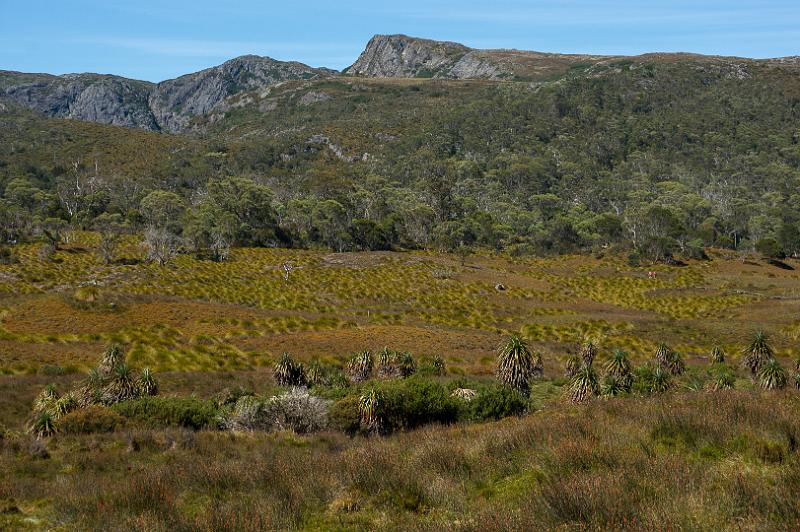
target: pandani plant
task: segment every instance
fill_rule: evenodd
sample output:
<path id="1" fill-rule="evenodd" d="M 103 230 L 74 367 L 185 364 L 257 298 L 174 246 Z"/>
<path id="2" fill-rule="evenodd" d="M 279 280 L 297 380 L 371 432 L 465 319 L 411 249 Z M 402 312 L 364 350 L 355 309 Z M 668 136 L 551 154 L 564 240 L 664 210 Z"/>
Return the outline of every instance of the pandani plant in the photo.
<path id="1" fill-rule="evenodd" d="M 599 395 L 600 391 L 596 374 L 592 366 L 588 365 L 584 365 L 578 371 L 573 378 L 570 385 L 569 392 L 570 401 L 577 404 L 586 402 Z"/>
<path id="2" fill-rule="evenodd" d="M 781 389 L 785 387 L 787 383 L 787 376 L 785 371 L 777 360 L 772 358 L 762 365 L 758 372 L 759 384 L 762 389 L 769 390 Z"/>
<path id="3" fill-rule="evenodd" d="M 762 331 L 758 331 L 754 335 L 749 345 L 743 350 L 742 363 L 749 371 L 753 380 L 757 377 L 761 369 L 766 363 L 774 358 L 774 352 L 769 343 L 767 335 Z"/>
<path id="4" fill-rule="evenodd" d="M 594 359 L 597 355 L 598 349 L 595 343 L 591 339 L 587 339 L 581 347 L 579 355 L 584 366 L 592 366 Z"/>
<path id="5" fill-rule="evenodd" d="M 381 427 L 381 409 L 383 405 L 383 397 L 381 393 L 374 388 L 370 389 L 359 397 L 359 411 L 362 425 L 367 431 L 374 432 L 379 432 Z"/>
<path id="6" fill-rule="evenodd" d="M 325 371 L 322 365 L 318 359 L 314 359 L 309 364 L 306 373 L 308 384 L 315 386 L 324 386 L 329 384 L 329 380 Z"/>
<path id="7" fill-rule="evenodd" d="M 725 353 L 723 349 L 720 345 L 714 345 L 711 350 L 710 355 L 710 360 L 712 364 L 721 364 L 725 362 Z"/>
<path id="8" fill-rule="evenodd" d="M 671 382 L 670 373 L 659 365 L 653 369 L 650 387 L 650 391 L 653 393 L 662 393 L 667 391 L 671 386 Z"/>
<path id="9" fill-rule="evenodd" d="M 615 382 L 625 391 L 630 391 L 633 381 L 632 366 L 626 352 L 620 349 L 616 349 L 612 354 L 611 358 L 608 359 L 604 367 L 606 375 L 614 378 Z"/>
<path id="10" fill-rule="evenodd" d="M 498 380 L 503 384 L 517 390 L 525 396 L 529 395 L 530 389 L 529 380 L 533 376 L 536 364 L 541 365 L 541 358 L 534 359 L 526 343 L 521 337 L 514 335 L 507 340 L 499 349 L 496 374 Z"/>
<path id="11" fill-rule="evenodd" d="M 348 363 L 347 369 L 349 378 L 355 383 L 362 382 L 368 379 L 372 373 L 374 363 L 372 354 L 369 350 L 365 350 L 352 356 Z"/>
<path id="12" fill-rule="evenodd" d="M 577 373 L 581 366 L 581 362 L 577 356 L 569 356 L 566 360 L 564 366 L 564 376 L 571 379 Z"/>

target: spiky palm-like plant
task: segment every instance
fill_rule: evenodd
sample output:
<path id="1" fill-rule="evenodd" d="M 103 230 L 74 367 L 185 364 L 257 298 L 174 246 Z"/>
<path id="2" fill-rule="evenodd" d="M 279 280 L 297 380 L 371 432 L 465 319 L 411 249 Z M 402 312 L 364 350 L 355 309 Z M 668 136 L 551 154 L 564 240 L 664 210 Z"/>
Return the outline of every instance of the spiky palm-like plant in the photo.
<path id="1" fill-rule="evenodd" d="M 743 352 L 742 364 L 750 371 L 751 377 L 755 378 L 766 363 L 774 358 L 774 352 L 772 348 L 769 344 L 767 335 L 762 330 L 755 333 L 751 342 Z"/>
<path id="2" fill-rule="evenodd" d="M 113 376 L 118 366 L 124 363 L 124 354 L 121 345 L 117 344 L 111 344 L 106 349 L 98 369 L 99 373 L 104 376 Z"/>
<path id="3" fill-rule="evenodd" d="M 402 377 L 408 377 L 412 375 L 416 372 L 416 362 L 414 359 L 412 353 L 405 352 L 400 354 L 398 358 L 398 364 L 399 372 Z"/>
<path id="4" fill-rule="evenodd" d="M 322 365 L 318 359 L 314 359 L 309 364 L 306 373 L 308 383 L 313 386 L 324 386 L 329 384 L 329 380 Z"/>
<path id="5" fill-rule="evenodd" d="M 659 365 L 653 371 L 650 386 L 650 391 L 653 393 L 662 393 L 667 391 L 671 386 L 671 380 L 670 373 Z"/>
<path id="6" fill-rule="evenodd" d="M 80 407 L 79 403 L 74 394 L 71 392 L 65 394 L 55 401 L 51 413 L 54 419 L 56 420 L 77 409 Z"/>
<path id="7" fill-rule="evenodd" d="M 50 384 L 45 387 L 39 394 L 34 401 L 33 406 L 33 410 L 38 413 L 45 412 L 53 412 L 53 409 L 58 398 L 58 394 L 54 385 Z"/>
<path id="8" fill-rule="evenodd" d="M 292 358 L 288 353 L 284 352 L 279 359 L 273 369 L 273 375 L 276 382 L 279 386 L 289 386 L 293 385 L 293 382 L 295 370 L 294 368 L 295 364 Z"/>
<path id="9" fill-rule="evenodd" d="M 584 365 L 578 371 L 572 379 L 569 390 L 570 400 L 573 403 L 583 403 L 600 394 L 600 389 L 595 371 L 591 365 Z"/>
<path id="10" fill-rule="evenodd" d="M 101 402 L 102 388 L 96 387 L 86 384 L 84 384 L 75 390 L 73 393 L 80 409 Z"/>
<path id="11" fill-rule="evenodd" d="M 73 392 L 80 408 L 84 408 L 94 404 L 98 404 L 102 402 L 102 391 L 104 386 L 108 383 L 109 379 L 103 376 L 98 369 L 92 368 L 89 372 L 87 378 L 81 386 Z"/>
<path id="12" fill-rule="evenodd" d="M 400 376 L 399 359 L 399 354 L 385 346 L 380 352 L 377 371 L 378 376 L 382 378 L 392 378 Z"/>
<path id="13" fill-rule="evenodd" d="M 114 379 L 102 390 L 102 402 L 107 405 L 118 403 L 138 398 L 140 395 L 140 391 L 130 369 L 126 364 L 122 363 L 116 369 Z"/>
<path id="14" fill-rule="evenodd" d="M 149 368 L 145 368 L 139 377 L 137 383 L 140 395 L 145 396 L 154 396 L 158 394 L 159 386 L 153 375 L 151 370 Z"/>
<path id="15" fill-rule="evenodd" d="M 597 355 L 598 351 L 596 344 L 590 339 L 587 339 L 581 347 L 579 355 L 584 366 L 592 366 L 594 359 Z"/>
<path id="16" fill-rule="evenodd" d="M 297 362 L 294 366 L 293 370 L 293 387 L 306 387 L 308 384 L 306 365 L 301 362 Z"/>
<path id="17" fill-rule="evenodd" d="M 564 374 L 566 378 L 573 378 L 580 368 L 581 364 L 580 360 L 575 356 L 571 356 L 566 359 L 564 367 Z"/>
<path id="18" fill-rule="evenodd" d="M 535 361 L 525 341 L 518 336 L 512 336 L 507 342 L 500 347 L 497 364 L 497 379 L 503 384 L 519 391 L 525 396 L 528 396 L 530 391 L 529 380 L 533 376 L 535 365 Z M 536 357 L 540 367 L 541 365 L 541 357 Z"/>
<path id="19" fill-rule="evenodd" d="M 372 353 L 368 349 L 352 356 L 347 367 L 349 379 L 354 382 L 362 382 L 366 380 L 371 376 L 374 364 Z"/>
<path id="20" fill-rule="evenodd" d="M 654 357 L 657 364 L 664 369 L 668 369 L 672 356 L 673 350 L 665 343 L 663 342 L 658 345 Z"/>
<path id="21" fill-rule="evenodd" d="M 714 345 L 711 350 L 710 355 L 710 360 L 712 364 L 721 364 L 725 362 L 725 353 L 721 346 L 717 345 Z"/>
<path id="22" fill-rule="evenodd" d="M 785 387 L 787 382 L 787 376 L 785 371 L 777 360 L 772 358 L 760 367 L 758 375 L 760 388 L 767 390 L 781 389 Z"/>
<path id="23" fill-rule="evenodd" d="M 273 376 L 279 386 L 306 386 L 307 382 L 307 378 L 305 366 L 299 362 L 295 362 L 288 353 L 283 353 L 279 360 L 273 368 Z"/>
<path id="24" fill-rule="evenodd" d="M 395 356 L 395 352 L 391 350 L 387 347 L 384 347 L 381 351 L 379 355 L 379 368 L 388 367 L 392 365 L 394 361 Z"/>
<path id="25" fill-rule="evenodd" d="M 33 434 L 39 439 L 51 436 L 57 432 L 54 416 L 49 412 L 43 411 L 38 413 L 37 413 L 31 422 L 28 427 L 28 431 Z"/>
<path id="26" fill-rule="evenodd" d="M 667 367 L 668 371 L 674 376 L 678 376 L 682 375 L 685 371 L 685 363 L 681 355 L 677 351 L 672 351 L 670 355 Z"/>
<path id="27" fill-rule="evenodd" d="M 383 395 L 373 387 L 369 391 L 361 395 L 359 399 L 359 410 L 361 417 L 362 426 L 369 431 L 376 432 L 380 431 L 381 421 L 381 409 L 383 405 Z"/>
<path id="28" fill-rule="evenodd" d="M 616 382 L 620 386 L 626 391 L 629 391 L 633 383 L 632 367 L 626 352 L 617 348 L 612 354 L 611 358 L 605 364 L 604 369 L 607 375 L 614 378 Z"/>
<path id="29" fill-rule="evenodd" d="M 92 368 L 89 372 L 87 378 L 87 385 L 94 387 L 101 387 L 104 383 L 104 377 L 101 373 L 97 368 Z"/>

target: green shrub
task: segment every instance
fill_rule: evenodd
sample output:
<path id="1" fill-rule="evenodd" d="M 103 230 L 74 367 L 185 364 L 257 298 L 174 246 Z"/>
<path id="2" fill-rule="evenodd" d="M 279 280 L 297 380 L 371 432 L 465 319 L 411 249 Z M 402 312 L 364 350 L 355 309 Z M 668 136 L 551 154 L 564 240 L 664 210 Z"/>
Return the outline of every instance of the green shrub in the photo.
<path id="1" fill-rule="evenodd" d="M 124 426 L 126 422 L 125 418 L 110 408 L 102 406 L 93 405 L 86 408 L 76 410 L 69 413 L 58 421 L 58 426 L 61 432 L 69 434 L 80 434 L 104 432 L 112 432 Z"/>
<path id="2" fill-rule="evenodd" d="M 477 421 L 498 420 L 507 417 L 522 414 L 525 410 L 526 406 L 526 402 L 523 396 L 517 391 L 504 386 L 494 385 L 479 390 L 478 395 L 468 403 L 469 414 L 470 418 Z"/>
<path id="3" fill-rule="evenodd" d="M 180 426 L 195 429 L 199 429 L 215 425 L 215 421 L 218 412 L 213 402 L 191 397 L 186 398 L 172 397 L 147 397 L 115 404 L 111 408 L 123 416 L 152 428 L 160 428 L 170 426 Z"/>
<path id="4" fill-rule="evenodd" d="M 668 372 L 664 370 L 659 366 L 650 364 L 645 364 L 635 370 L 632 391 L 642 395 L 646 395 L 663 392 L 670 388 L 672 383 Z"/>
<path id="5" fill-rule="evenodd" d="M 60 366 L 46 364 L 39 368 L 39 374 L 47 376 L 60 376 L 66 374 L 66 370 Z"/>
<path id="6" fill-rule="evenodd" d="M 785 258 L 785 254 L 781 245 L 774 237 L 766 237 L 756 242 L 755 249 L 765 257 L 770 258 L 776 258 L 780 259 Z"/>
<path id="7" fill-rule="evenodd" d="M 359 409 L 359 396 L 355 395 L 349 395 L 335 402 L 331 407 L 329 414 L 329 423 L 331 427 L 350 435 L 358 434 L 361 428 L 361 415 Z"/>
<path id="8" fill-rule="evenodd" d="M 438 382 L 418 377 L 412 377 L 401 381 L 385 381 L 381 387 L 385 399 L 382 410 L 379 414 L 383 422 L 383 429 L 389 431 L 413 428 L 429 423 L 451 423 L 458 420 L 460 407 L 458 399 L 451 397 L 446 388 Z"/>

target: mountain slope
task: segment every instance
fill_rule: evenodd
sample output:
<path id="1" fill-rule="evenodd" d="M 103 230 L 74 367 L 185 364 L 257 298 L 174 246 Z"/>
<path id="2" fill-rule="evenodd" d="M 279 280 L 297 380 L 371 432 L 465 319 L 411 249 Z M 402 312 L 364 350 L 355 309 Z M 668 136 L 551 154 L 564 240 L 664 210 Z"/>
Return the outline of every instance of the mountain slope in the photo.
<path id="1" fill-rule="evenodd" d="M 705 67 L 714 66 L 734 73 L 754 64 L 761 64 L 796 69 L 800 66 L 800 60 L 796 57 L 757 60 L 747 58 L 712 56 L 684 53 L 653 53 L 636 56 L 618 56 L 546 53 L 511 49 L 475 49 L 456 43 L 417 38 L 399 34 L 395 35 L 377 35 L 372 38 L 356 62 L 345 70 L 346 74 L 367 77 L 461 79 L 472 79 L 534 81 L 547 81 L 556 80 L 573 73 L 590 75 L 612 68 L 618 68 L 621 62 L 641 64 L 648 63 L 697 63 Z"/>
<path id="2" fill-rule="evenodd" d="M 42 74 L 26 74 L 0 71 L 0 95 L 10 100 L 51 117 L 78 119 L 108 124 L 157 130 L 160 126 L 148 104 L 148 99 L 154 87 L 154 84 L 108 75 L 86 74 L 72 74 L 61 76 Z"/>
<path id="3" fill-rule="evenodd" d="M 151 95 L 150 104 L 162 128 L 172 131 L 179 131 L 187 127 L 191 117 L 206 114 L 225 99 L 241 92 L 266 89 L 279 83 L 291 80 L 305 80 L 329 77 L 336 72 L 328 69 L 316 69 L 297 62 L 282 62 L 266 57 L 248 55 L 231 60 L 219 66 L 159 83 Z"/>
<path id="4" fill-rule="evenodd" d="M 547 76 L 566 72 L 572 64 L 587 61 L 599 61 L 611 58 L 606 56 L 548 54 L 515 50 L 478 50 L 456 43 L 416 38 L 405 35 L 375 35 L 356 62 L 344 72 L 353 75 L 372 77 L 426 77 L 452 79 L 518 79 Z"/>
<path id="5" fill-rule="evenodd" d="M 91 74 L 71 74 L 59 76 L 0 71 L 0 96 L 51 117 L 76 119 L 129 127 L 179 132 L 188 127 L 192 117 L 207 113 L 226 98 L 244 91 L 261 90 L 288 80 L 318 79 L 328 77 L 336 73 L 328 69 L 316 69 L 300 63 L 278 61 L 267 57 L 243 56 L 206 70 L 156 84 L 109 75 Z"/>
<path id="6" fill-rule="evenodd" d="M 0 101 L 13 102 L 51 117 L 76 119 L 167 132 L 207 131 L 209 125 L 235 107 L 247 106 L 248 102 L 263 100 L 270 88 L 288 81 L 324 81 L 340 76 L 335 70 L 309 67 L 303 63 L 278 61 L 267 57 L 248 55 L 230 60 L 221 65 L 156 84 L 110 75 L 88 74 L 50 75 L 0 71 Z M 426 78 L 491 81 L 506 80 L 547 82 L 579 77 L 598 77 L 621 72 L 628 67 L 645 68 L 655 63 L 679 63 L 686 67 L 719 72 L 725 78 L 742 79 L 755 67 L 764 66 L 792 71 L 800 70 L 800 60 L 796 57 L 762 60 L 669 53 L 649 54 L 634 57 L 556 54 L 514 50 L 477 50 L 458 43 L 415 38 L 404 35 L 375 35 L 355 63 L 344 72 L 350 77 L 373 78 Z M 258 108 L 258 114 L 270 114 L 275 103 L 272 99 Z M 308 94 L 306 104 L 328 97 L 323 94 Z"/>

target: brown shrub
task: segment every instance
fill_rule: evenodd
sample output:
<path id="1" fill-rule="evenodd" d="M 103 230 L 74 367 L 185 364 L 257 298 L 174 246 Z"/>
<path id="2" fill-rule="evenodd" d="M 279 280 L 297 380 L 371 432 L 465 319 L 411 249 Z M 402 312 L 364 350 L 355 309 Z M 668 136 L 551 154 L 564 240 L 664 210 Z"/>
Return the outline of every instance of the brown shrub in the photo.
<path id="1" fill-rule="evenodd" d="M 94 405 L 86 408 L 73 411 L 61 418 L 58 423 L 58 427 L 61 432 L 68 434 L 83 434 L 103 432 L 113 432 L 125 425 L 126 419 L 111 409 L 103 406 Z"/>

